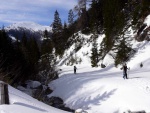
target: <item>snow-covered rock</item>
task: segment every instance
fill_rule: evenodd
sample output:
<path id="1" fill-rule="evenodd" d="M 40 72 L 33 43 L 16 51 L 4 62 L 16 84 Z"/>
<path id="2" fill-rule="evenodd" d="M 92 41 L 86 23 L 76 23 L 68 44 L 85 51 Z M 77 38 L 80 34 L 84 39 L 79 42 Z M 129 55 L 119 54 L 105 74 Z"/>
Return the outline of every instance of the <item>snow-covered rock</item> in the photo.
<path id="1" fill-rule="evenodd" d="M 42 84 L 38 81 L 36 81 L 28 80 L 27 82 L 26 80 L 27 87 L 30 88 L 36 88 L 40 86 Z"/>

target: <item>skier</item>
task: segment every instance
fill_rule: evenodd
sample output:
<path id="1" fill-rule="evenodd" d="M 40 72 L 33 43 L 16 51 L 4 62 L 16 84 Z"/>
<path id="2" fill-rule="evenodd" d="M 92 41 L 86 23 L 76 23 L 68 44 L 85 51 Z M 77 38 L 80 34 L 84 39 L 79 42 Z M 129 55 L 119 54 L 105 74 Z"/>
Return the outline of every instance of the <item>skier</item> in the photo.
<path id="1" fill-rule="evenodd" d="M 76 69 L 77 69 L 75 65 L 74 67 L 74 74 L 76 74 Z"/>
<path id="2" fill-rule="evenodd" d="M 127 74 L 127 68 L 129 71 L 129 69 L 126 64 L 126 62 L 121 69 L 122 70 L 123 68 L 123 77 L 124 79 L 128 79 Z"/>

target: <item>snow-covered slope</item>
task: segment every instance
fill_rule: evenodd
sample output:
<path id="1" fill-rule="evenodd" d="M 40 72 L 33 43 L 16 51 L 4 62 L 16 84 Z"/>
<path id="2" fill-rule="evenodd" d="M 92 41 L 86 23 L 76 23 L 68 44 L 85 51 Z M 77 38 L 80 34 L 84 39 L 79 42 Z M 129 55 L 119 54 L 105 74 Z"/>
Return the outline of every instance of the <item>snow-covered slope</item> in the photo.
<path id="1" fill-rule="evenodd" d="M 114 67 L 113 59 L 107 54 L 103 62 L 107 67 L 103 69 L 99 67 L 97 68 L 91 68 L 90 59 L 92 44 L 90 39 L 91 35 L 86 36 L 86 35 L 79 34 L 82 41 L 72 45 L 65 53 L 63 57 L 59 63 L 59 65 L 62 70 L 60 74 L 60 78 L 50 83 L 48 86 L 54 90 L 49 96 L 57 96 L 63 99 L 67 107 L 74 109 L 82 109 L 90 113 L 121 113 L 129 111 L 138 111 L 145 110 L 147 113 L 150 112 L 150 67 L 150 42 L 146 41 L 142 42 L 138 42 L 133 40 L 133 46 L 137 51 L 136 53 L 126 65 L 131 68 L 128 72 L 128 79 L 122 79 L 123 74 L 119 66 L 118 68 Z M 67 113 L 67 112 L 56 109 L 45 104 L 9 86 L 10 101 L 11 105 L 0 105 L 0 113 L 41 113 L 45 112 L 50 113 Z M 77 74 L 73 74 L 73 66 L 65 66 L 68 64 L 70 65 L 72 57 L 77 58 L 78 62 L 77 67 Z M 43 27 L 35 27 L 35 24 L 30 23 L 30 27 L 26 24 L 20 24 L 20 26 L 24 26 L 29 29 L 33 29 L 37 32 L 39 28 L 44 29 Z M 100 35 L 97 40 L 98 48 L 104 36 L 105 35 Z M 80 46 L 82 43 L 82 47 L 76 54 L 75 51 L 76 47 Z M 150 22 L 149 16 L 145 21 L 146 24 Z M 18 29 L 17 24 L 12 27 Z M 140 63 L 143 63 L 143 68 L 140 67 Z"/>
<path id="2" fill-rule="evenodd" d="M 8 87 L 9 91 L 10 105 L 0 105 L 0 113 L 68 113 L 68 112 L 57 109 L 47 105 L 39 101 L 24 93 L 10 86 Z"/>
<path id="3" fill-rule="evenodd" d="M 93 38 L 90 37 L 94 36 L 92 34 L 88 35 L 85 35 L 80 32 L 78 32 L 74 38 L 75 41 L 74 42 L 70 48 L 63 53 L 65 53 L 61 59 L 60 60 L 58 65 L 60 66 L 65 65 L 83 65 L 90 66 L 91 64 L 91 58 L 90 60 L 91 55 L 92 45 L 94 41 Z M 138 42 L 134 39 L 136 34 L 137 34 L 135 30 L 132 29 L 132 27 L 129 27 L 127 31 L 125 33 L 125 37 L 130 37 L 130 42 L 128 43 L 132 44 L 132 48 L 136 50 L 137 52 L 135 56 L 133 57 L 137 56 L 138 53 L 143 51 L 143 49 L 149 49 L 149 45 L 147 41 L 139 42 Z M 106 65 L 107 66 L 112 65 L 114 62 L 114 58 L 109 54 L 111 53 L 114 57 L 114 51 L 110 51 L 105 57 L 102 62 L 101 60 L 98 65 L 100 65 L 102 63 Z M 101 49 L 100 48 L 100 45 L 102 41 L 105 36 L 104 33 L 103 35 L 99 35 L 97 39 L 96 40 L 97 46 L 97 50 Z M 144 24 L 148 25 L 145 28 L 145 29 L 149 27 L 150 27 L 150 15 L 148 15 L 145 19 Z M 139 58 L 140 56 L 140 55 L 144 55 L 146 57 L 150 57 L 147 54 L 149 53 L 139 54 Z M 142 62 L 138 61 L 137 60 L 136 65 L 138 62 L 138 64 Z M 80 48 L 77 52 L 76 49 L 79 47 Z M 150 40 L 150 35 L 148 35 L 148 36 Z M 81 49 L 80 47 L 81 45 Z M 77 62 L 74 62 L 75 61 Z"/>
<path id="4" fill-rule="evenodd" d="M 116 68 L 113 63 L 113 59 L 108 55 L 105 57 L 104 61 L 107 67 L 103 69 L 99 67 L 97 68 L 92 68 L 90 65 L 90 52 L 92 47 L 91 43 L 86 43 L 90 40 L 90 36 L 84 36 L 80 34 L 83 39 L 82 44 L 82 48 L 75 54 L 74 50 L 77 44 L 73 44 L 70 49 L 66 51 L 66 53 L 60 63 L 60 67 L 63 71 L 59 74 L 60 78 L 50 83 L 49 86 L 54 90 L 52 94 L 49 95 L 49 97 L 53 96 L 57 96 L 63 99 L 66 105 L 67 106 L 73 109 L 82 109 L 90 113 L 124 113 L 122 112 L 128 113 L 128 111 L 139 111 L 143 110 L 149 113 L 150 111 L 150 54 L 150 42 L 148 41 L 138 42 L 134 40 L 132 41 L 133 47 L 137 52 L 135 54 L 127 64 L 130 69 L 128 72 L 128 79 L 123 79 L 123 73 L 119 66 Z M 72 58 L 71 56 L 75 57 L 79 57 L 83 61 L 77 64 L 77 74 L 73 74 L 73 66 L 67 66 L 70 62 L 68 61 Z M 97 40 L 98 43 L 102 42 L 103 36 L 99 36 Z M 145 23 L 150 23 L 150 18 L 146 18 Z M 140 63 L 142 63 L 144 67 L 140 67 Z M 129 34 L 132 38 L 133 32 Z"/>
<path id="5" fill-rule="evenodd" d="M 49 26 L 43 26 L 39 24 L 32 22 L 17 22 L 19 23 L 15 23 L 9 26 L 4 28 L 10 37 L 18 37 L 16 38 L 20 39 L 22 38 L 24 33 L 26 34 L 27 38 L 30 38 L 34 36 L 34 38 L 35 38 L 40 41 L 41 40 L 43 39 L 43 34 L 45 30 L 47 30 L 50 36 L 52 32 L 52 28 Z M 14 38 L 13 39 L 15 42 Z"/>
<path id="6" fill-rule="evenodd" d="M 135 69 L 138 68 L 141 63 L 143 63 L 144 64 L 149 62 L 150 58 L 150 51 L 149 53 L 150 47 L 150 42 L 148 41 L 145 41 L 141 42 L 135 42 L 134 47 L 133 45 L 134 49 L 138 50 L 137 51 L 136 54 L 133 56 L 128 64 L 130 65 L 130 67 L 134 69 L 135 67 Z M 146 67 L 144 68 L 148 68 L 150 67 Z"/>
<path id="7" fill-rule="evenodd" d="M 82 65 L 91 66 L 91 58 L 90 60 L 91 54 L 92 45 L 93 43 L 92 34 L 88 35 L 85 35 L 79 32 L 77 36 L 75 37 L 76 43 L 73 43 L 71 47 L 69 49 L 64 52 L 65 53 L 59 62 L 58 66 L 59 64 L 59 66 L 66 65 L 74 65 L 74 64 L 78 65 Z M 100 44 L 102 41 L 104 37 L 104 35 L 99 35 L 96 41 L 98 49 L 100 48 Z M 80 48 L 77 52 L 75 52 L 78 47 Z M 74 58 L 76 62 L 77 60 L 76 64 L 75 61 L 73 64 L 73 62 Z M 80 47 L 81 45 L 81 48 Z"/>
<path id="8" fill-rule="evenodd" d="M 149 50 L 150 46 L 150 42 L 142 42 L 144 43 L 139 43 L 136 45 L 140 48 L 136 54 L 127 65 L 130 67 L 130 71 L 129 69 L 128 74 L 129 79 L 125 80 L 123 78 L 122 70 L 120 70 L 120 67 L 116 68 L 112 65 L 109 66 L 104 69 L 98 68 L 91 68 L 90 66 L 82 65 L 78 65 L 78 67 L 77 74 L 73 74 L 73 66 L 64 66 L 66 65 L 61 66 L 62 71 L 60 75 L 60 78 L 56 80 L 49 84 L 49 88 L 50 86 L 54 91 L 53 93 L 48 96 L 57 96 L 62 98 L 66 104 L 66 106 L 67 106 L 73 109 L 81 109 L 85 110 L 89 113 L 121 113 L 129 111 L 140 111 L 145 109 L 146 113 L 150 112 L 150 106 L 149 108 L 150 102 L 150 67 L 150 54 Z M 143 67 L 141 69 L 140 65 L 141 61 L 143 63 Z M 106 59 L 109 60 L 109 58 Z"/>
<path id="9" fill-rule="evenodd" d="M 9 30 L 14 29 L 19 30 L 19 28 L 29 29 L 29 30 L 37 32 L 35 31 L 42 31 L 46 30 L 50 31 L 53 29 L 49 26 L 43 26 L 39 24 L 32 22 L 17 22 L 19 23 L 15 23 L 5 28 L 7 30 Z"/>

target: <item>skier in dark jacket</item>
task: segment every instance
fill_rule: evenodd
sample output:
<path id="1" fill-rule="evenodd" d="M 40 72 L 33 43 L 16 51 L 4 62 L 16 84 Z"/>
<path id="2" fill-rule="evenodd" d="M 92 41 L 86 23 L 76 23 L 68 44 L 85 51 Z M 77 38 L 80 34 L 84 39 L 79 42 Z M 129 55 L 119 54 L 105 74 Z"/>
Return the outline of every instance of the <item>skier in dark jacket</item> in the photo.
<path id="1" fill-rule="evenodd" d="M 74 67 L 74 74 L 76 74 L 76 69 L 77 69 L 75 65 Z"/>
<path id="2" fill-rule="evenodd" d="M 121 69 L 123 69 L 123 77 L 124 79 L 128 79 L 127 74 L 127 69 L 129 69 L 126 64 L 126 62 Z"/>

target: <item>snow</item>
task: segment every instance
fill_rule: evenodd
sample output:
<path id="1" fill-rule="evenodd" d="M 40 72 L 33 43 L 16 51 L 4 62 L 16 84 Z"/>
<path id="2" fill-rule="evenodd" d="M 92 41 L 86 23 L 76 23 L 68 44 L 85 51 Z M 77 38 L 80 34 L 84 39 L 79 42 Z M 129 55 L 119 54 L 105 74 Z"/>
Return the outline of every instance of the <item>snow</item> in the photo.
<path id="1" fill-rule="evenodd" d="M 10 35 L 9 36 L 12 40 L 13 41 L 15 42 L 16 40 L 16 38 Z"/>
<path id="2" fill-rule="evenodd" d="M 29 80 L 26 82 L 27 86 L 27 87 L 32 88 L 36 88 L 40 86 L 42 84 L 40 82 L 36 81 Z"/>
<path id="3" fill-rule="evenodd" d="M 57 109 L 43 103 L 39 101 L 24 93 L 14 88 L 9 85 L 8 90 L 9 88 L 9 95 L 10 101 L 10 105 L 0 105 L 0 113 L 68 113 L 68 112 Z"/>
<path id="4" fill-rule="evenodd" d="M 145 20 L 144 23 L 148 25 L 146 26 L 150 26 L 150 15 L 148 15 Z"/>
<path id="5" fill-rule="evenodd" d="M 25 84 L 26 86 L 25 87 L 21 86 L 17 86 L 17 90 L 18 89 L 23 92 L 31 96 L 33 95 L 33 90 L 38 87 L 42 85 L 40 82 L 36 81 L 28 80 L 28 82 L 27 80 Z M 43 85 L 42 87 L 44 87 Z M 45 87 L 46 87 L 46 86 L 45 85 Z"/>
<path id="6" fill-rule="evenodd" d="M 66 66 L 68 67 L 63 66 L 62 71 L 63 69 L 63 75 L 58 79 L 49 84 L 49 85 L 54 91 L 53 93 L 48 96 L 57 96 L 62 98 L 67 106 L 73 109 L 83 109 L 88 111 L 88 113 L 113 113 L 117 111 L 121 113 L 128 110 L 135 111 L 144 110 L 148 112 L 150 112 L 150 96 L 149 98 L 150 92 L 150 76 L 149 78 L 150 73 L 149 70 L 144 68 L 144 67 L 148 67 L 145 64 L 143 68 L 138 68 L 135 70 L 130 70 L 129 73 L 129 79 L 125 81 L 122 77 L 122 73 L 119 68 L 109 67 L 105 69 L 95 68 L 91 69 L 91 67 L 78 67 L 77 73 L 75 76 L 73 73 L 73 67 Z"/>
<path id="7" fill-rule="evenodd" d="M 149 70 L 150 64 L 150 42 L 146 41 L 140 42 L 133 41 L 133 47 L 137 52 L 126 65 L 131 68 L 128 71 L 128 79 L 123 79 L 123 73 L 121 69 L 120 71 L 120 66 L 114 68 L 113 60 L 110 55 L 106 55 L 105 59 L 104 59 L 103 63 L 106 64 L 106 68 L 103 69 L 99 67 L 97 68 L 92 68 L 90 65 L 90 57 L 91 53 L 92 43 L 89 43 L 91 34 L 87 36 L 80 34 L 81 38 L 83 38 L 82 44 L 82 48 L 75 54 L 74 49 L 75 51 L 75 44 L 72 45 L 65 53 L 63 57 L 58 65 L 62 70 L 60 73 L 59 78 L 49 83 L 49 87 L 54 91 L 48 95 L 49 97 L 53 96 L 62 98 L 64 101 L 66 106 L 72 109 L 74 109 L 78 112 L 97 113 L 128 113 L 128 111 L 138 111 L 145 110 L 147 113 L 150 112 L 150 68 Z M 0 105 L 0 113 L 41 113 L 45 112 L 50 113 L 68 113 L 68 112 L 57 109 L 47 105 L 16 89 L 10 86 L 9 87 L 10 105 Z M 66 66 L 65 64 L 69 63 L 68 60 L 71 56 L 81 58 L 82 62 L 77 64 L 77 74 L 73 74 L 73 66 Z M 30 84 L 29 87 L 35 88 L 42 84 L 36 81 L 28 82 Z M 29 23 L 31 24 L 30 28 L 37 30 L 42 27 L 34 24 L 35 23 Z M 105 35 L 100 35 L 97 40 L 98 49 L 101 42 Z M 146 25 L 150 25 L 150 16 L 148 16 L 145 21 Z M 23 91 L 27 89 L 20 86 L 19 89 Z M 26 23 L 19 24 L 28 27 Z M 143 63 L 143 67 L 141 68 L 139 63 Z M 17 24 L 12 25 L 17 28 Z M 133 31 L 132 33 L 127 35 L 133 35 Z"/>
<path id="8" fill-rule="evenodd" d="M 150 51 L 149 53 L 150 47 L 150 42 L 146 41 L 142 41 L 144 42 L 135 42 L 134 48 L 138 49 L 137 53 L 135 54 L 133 58 L 131 58 L 131 61 L 129 63 L 130 67 L 134 69 L 134 68 L 138 68 L 140 64 L 141 63 L 145 64 L 145 62 L 148 66 L 147 62 L 148 64 L 150 60 Z M 144 67 L 147 68 L 148 70 L 148 67 Z"/>
<path id="9" fill-rule="evenodd" d="M 49 26 L 45 26 L 32 22 L 19 22 L 15 23 L 7 27 L 5 27 L 6 30 L 15 29 L 24 28 L 28 29 L 32 31 L 44 31 L 45 30 L 52 31 L 52 28 Z"/>
<path id="10" fill-rule="evenodd" d="M 146 112 L 150 112 L 150 106 L 149 108 L 150 102 L 150 68 L 149 70 L 150 64 L 150 42 L 146 41 L 142 42 L 138 42 L 134 41 L 133 46 L 136 51 L 137 51 L 133 58 L 127 63 L 127 66 L 130 67 L 130 71 L 129 69 L 128 74 L 129 79 L 125 79 L 124 81 L 122 71 L 119 65 L 118 68 L 114 67 L 114 66 L 111 60 L 112 60 L 109 56 L 105 57 L 105 61 L 108 61 L 109 65 L 105 68 L 103 69 L 99 67 L 100 68 L 93 68 L 92 69 L 90 65 L 82 65 L 78 64 L 77 67 L 77 74 L 73 74 L 73 66 L 69 66 L 63 65 L 59 67 L 63 70 L 62 71 L 59 79 L 55 80 L 49 84 L 49 87 L 53 89 L 54 90 L 49 96 L 49 97 L 53 96 L 57 96 L 63 99 L 67 107 L 69 107 L 76 110 L 77 109 L 86 111 L 89 113 L 121 113 L 131 111 L 138 111 L 145 110 Z M 88 60 L 85 60 L 81 63 L 86 64 L 87 64 Z M 143 67 L 141 68 L 139 63 L 143 63 Z M 81 56 L 82 60 L 86 57 Z"/>
<path id="11" fill-rule="evenodd" d="M 84 35 L 79 32 L 79 35 L 81 42 L 78 42 L 78 41 L 72 45 L 69 49 L 65 51 L 65 54 L 64 54 L 62 59 L 60 60 L 58 65 L 60 66 L 65 64 L 65 65 L 69 64 L 67 65 L 73 65 L 70 63 L 72 56 L 75 59 L 76 58 L 78 62 L 77 65 L 82 66 L 80 65 L 85 66 L 91 66 L 91 61 L 90 59 L 92 46 L 92 42 L 91 38 L 92 34 L 88 35 Z M 105 36 L 106 35 L 99 35 L 97 39 L 98 49 L 100 48 L 100 44 Z M 75 48 L 79 46 L 77 45 L 82 45 L 82 47 L 79 51 L 75 53 Z M 81 58 L 81 62 L 79 62 L 80 60 Z"/>

